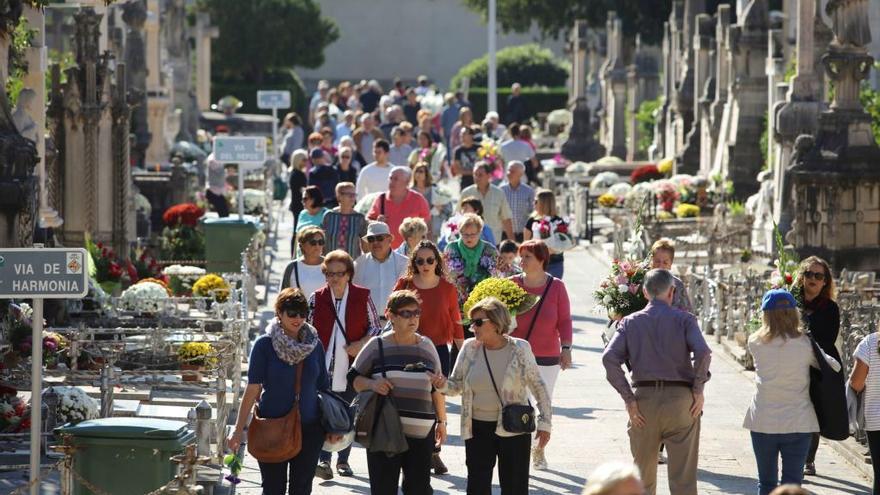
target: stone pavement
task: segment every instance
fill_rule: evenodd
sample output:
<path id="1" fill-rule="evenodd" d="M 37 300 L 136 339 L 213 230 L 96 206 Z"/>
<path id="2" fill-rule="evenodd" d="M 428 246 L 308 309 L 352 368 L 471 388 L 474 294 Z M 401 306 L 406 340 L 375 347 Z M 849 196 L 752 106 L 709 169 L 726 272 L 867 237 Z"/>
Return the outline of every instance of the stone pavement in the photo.
<path id="1" fill-rule="evenodd" d="M 607 259 L 596 249 L 578 249 L 566 254 L 565 280 L 571 297 L 575 334 L 573 354 L 575 368 L 561 373 L 554 395 L 553 431 L 547 452 L 550 470 L 541 472 L 533 472 L 530 493 L 542 494 L 579 493 L 589 473 L 602 462 L 614 460 L 631 461 L 626 430 L 627 417 L 622 400 L 606 381 L 601 363 L 602 341 L 600 335 L 606 320 L 595 312 L 591 293 L 607 269 Z M 753 380 L 724 354 L 720 347 L 715 346 L 712 368 L 713 376 L 706 389 L 706 405 L 702 431 L 699 473 L 699 494 L 751 494 L 756 492 L 756 470 L 748 433 L 740 426 L 753 392 Z M 809 478 L 805 487 L 818 495 L 870 493 L 869 484 L 854 467 L 847 463 L 824 443 L 820 448 L 817 464 L 818 476 Z M 460 399 L 454 398 L 448 401 L 450 437 L 442 455 L 451 472 L 443 476 L 433 476 L 434 493 L 465 493 L 466 471 L 463 445 L 459 438 Z M 351 456 L 351 464 L 356 474 L 354 478 L 336 478 L 330 481 L 315 480 L 314 494 L 370 493 L 364 450 L 356 447 Z M 288 257 L 290 213 L 279 231 L 277 259 L 273 267 L 273 283 L 277 283 Z M 248 458 L 237 493 L 259 494 L 259 473 L 255 460 Z M 669 494 L 665 477 L 665 469 L 660 466 L 657 494 Z M 274 299 L 273 287 L 268 303 Z"/>

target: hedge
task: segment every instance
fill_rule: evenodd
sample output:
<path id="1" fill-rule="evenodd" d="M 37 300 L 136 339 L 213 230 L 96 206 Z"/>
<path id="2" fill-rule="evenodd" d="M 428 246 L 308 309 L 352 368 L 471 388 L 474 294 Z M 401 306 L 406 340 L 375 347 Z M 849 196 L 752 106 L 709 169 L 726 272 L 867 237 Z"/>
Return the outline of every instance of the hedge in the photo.
<path id="1" fill-rule="evenodd" d="M 555 57 L 552 51 L 532 43 L 523 45 L 508 47 L 499 50 L 496 55 L 496 73 L 499 87 L 508 87 L 517 81 L 523 86 L 542 86 L 555 87 L 565 85 L 568 77 L 569 67 L 567 63 Z M 488 85 L 488 54 L 473 60 L 459 70 L 457 74 L 453 77 L 450 84 L 453 89 L 459 89 L 462 78 L 469 77 L 470 87 L 482 87 Z"/>
<path id="2" fill-rule="evenodd" d="M 534 117 L 537 113 L 548 112 L 567 107 L 569 96 L 569 88 L 561 87 L 549 88 L 533 87 L 522 89 L 521 94 L 525 98 L 527 110 L 530 117 Z M 474 116 L 475 122 L 482 122 L 488 108 L 488 88 L 475 88 L 471 87 L 468 96 Z M 507 123 L 507 99 L 511 92 L 509 87 L 499 88 L 497 100 L 499 114 L 503 122 Z"/>
<path id="3" fill-rule="evenodd" d="M 285 110 L 279 110 L 279 119 L 287 112 L 296 111 L 305 121 L 308 111 L 308 100 L 304 84 L 294 70 L 287 70 L 267 73 L 262 84 L 256 84 L 244 81 L 232 80 L 213 80 L 211 86 L 211 104 L 215 103 L 224 96 L 229 95 L 234 96 L 243 102 L 243 107 L 237 111 L 241 113 L 267 113 L 270 111 L 257 108 L 257 90 L 290 90 L 292 108 Z"/>

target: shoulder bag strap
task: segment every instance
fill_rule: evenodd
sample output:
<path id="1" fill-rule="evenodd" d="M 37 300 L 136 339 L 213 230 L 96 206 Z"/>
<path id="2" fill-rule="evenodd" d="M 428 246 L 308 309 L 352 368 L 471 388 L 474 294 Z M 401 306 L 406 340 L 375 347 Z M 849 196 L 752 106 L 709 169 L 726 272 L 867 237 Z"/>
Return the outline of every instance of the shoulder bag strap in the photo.
<path id="1" fill-rule="evenodd" d="M 485 345 L 482 345 L 482 348 L 485 361 L 493 386 L 500 403 L 504 406 L 504 402 L 500 395 L 500 393 L 493 375 L 490 363 L 488 359 L 487 351 Z"/>
<path id="2" fill-rule="evenodd" d="M 381 193 L 380 198 L 380 215 L 385 215 L 385 193 Z"/>
<path id="3" fill-rule="evenodd" d="M 548 276 L 549 280 L 546 285 L 542 295 L 539 301 L 528 331 L 525 337 L 525 340 L 528 341 L 533 330 L 536 322 L 538 318 L 543 304 L 549 291 L 549 289 L 555 279 L 551 276 Z M 525 285 L 525 279 L 523 275 L 523 285 Z"/>
<path id="4" fill-rule="evenodd" d="M 286 267 L 282 280 L 281 289 L 290 288 L 290 277 L 293 271 L 296 262 L 293 262 Z"/>
<path id="5" fill-rule="evenodd" d="M 335 299 L 332 292 L 328 287 L 329 292 L 331 301 L 331 305 L 335 321 L 339 326 L 341 330 L 347 346 L 351 344 L 350 340 L 345 328 L 338 315 L 336 308 L 336 304 Z"/>
<path id="6" fill-rule="evenodd" d="M 294 260 L 293 265 L 293 269 L 295 277 L 296 283 L 296 288 L 301 289 L 300 281 L 298 271 L 298 262 Z"/>

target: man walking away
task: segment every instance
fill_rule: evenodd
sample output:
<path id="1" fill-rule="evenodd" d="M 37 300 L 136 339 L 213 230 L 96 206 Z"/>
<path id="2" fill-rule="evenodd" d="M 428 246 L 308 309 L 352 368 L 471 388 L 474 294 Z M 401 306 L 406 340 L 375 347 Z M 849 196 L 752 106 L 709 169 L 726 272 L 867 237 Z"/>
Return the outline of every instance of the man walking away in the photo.
<path id="1" fill-rule="evenodd" d="M 704 400 L 703 391 L 705 382 L 709 379 L 709 368 L 711 353 L 700 331 L 695 316 L 671 307 L 675 289 L 673 276 L 668 270 L 654 269 L 646 274 L 643 286 L 644 293 L 649 302 L 646 308 L 623 319 L 603 355 L 606 377 L 624 400 L 630 418 L 629 427 L 630 444 L 635 463 L 643 474 L 643 480 L 648 494 L 654 495 L 656 491 L 657 452 L 662 441 L 668 450 L 668 473 L 670 493 L 677 495 L 697 495 L 697 473 L 700 421 Z M 621 366 L 628 361 L 632 370 L 632 389 Z"/>

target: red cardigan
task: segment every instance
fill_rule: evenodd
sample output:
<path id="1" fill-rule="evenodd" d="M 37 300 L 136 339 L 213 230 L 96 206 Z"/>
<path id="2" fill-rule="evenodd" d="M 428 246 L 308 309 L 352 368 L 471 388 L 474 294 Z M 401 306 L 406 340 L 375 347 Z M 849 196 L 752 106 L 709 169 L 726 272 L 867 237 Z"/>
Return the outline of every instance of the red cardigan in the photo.
<path id="1" fill-rule="evenodd" d="M 368 303 L 370 295 L 369 289 L 349 283 L 348 295 L 345 313 L 345 331 L 349 342 L 357 341 L 366 336 L 370 329 L 370 325 Z M 335 324 L 334 311 L 334 303 L 331 289 L 326 285 L 314 292 L 314 307 L 312 315 L 312 324 L 316 329 L 325 349 L 329 346 L 330 338 Z"/>

